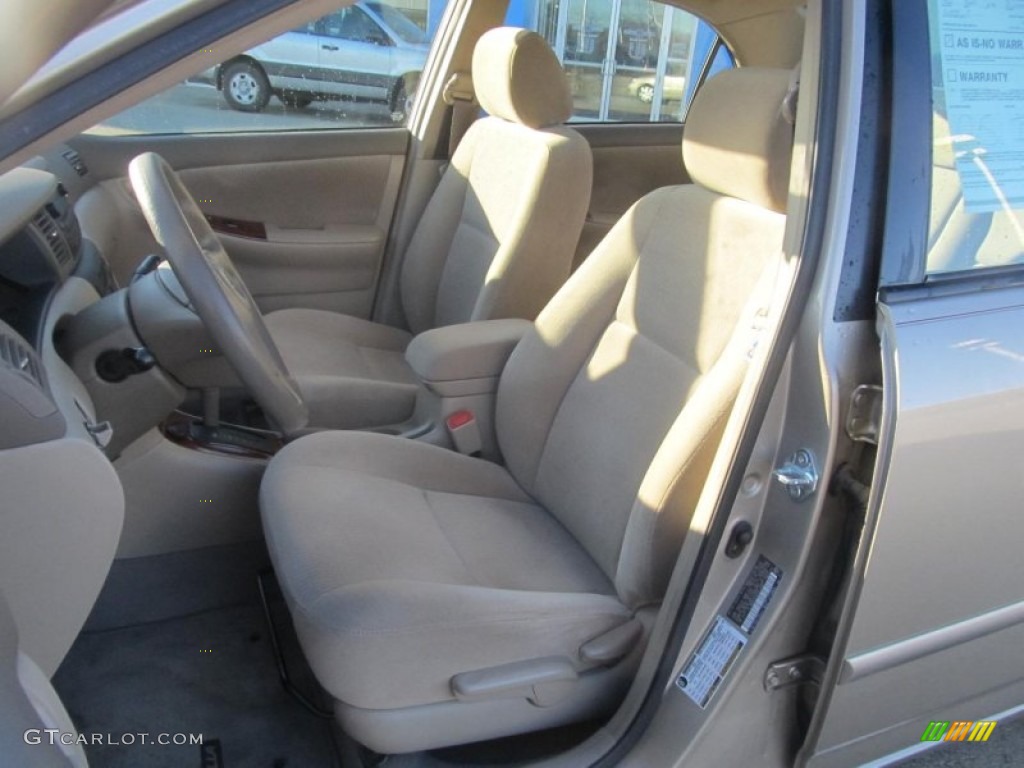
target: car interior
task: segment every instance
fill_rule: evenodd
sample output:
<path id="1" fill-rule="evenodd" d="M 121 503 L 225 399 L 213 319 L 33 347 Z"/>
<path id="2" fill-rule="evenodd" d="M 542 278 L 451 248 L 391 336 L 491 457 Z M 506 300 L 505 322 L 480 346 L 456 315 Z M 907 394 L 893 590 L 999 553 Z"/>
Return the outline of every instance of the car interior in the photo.
<path id="1" fill-rule="evenodd" d="M 808 201 L 792 192 L 801 152 L 812 141 L 797 118 L 801 84 L 815 64 L 814 46 L 805 41 L 805 10 L 797 0 L 679 0 L 713 27 L 737 65 L 698 83 L 682 125 L 572 122 L 572 86 L 548 40 L 533 31 L 504 25 L 504 2 L 453 3 L 423 77 L 409 126 L 315 131 L 106 135 L 74 120 L 0 177 L 0 464 L 5 530 L 0 547 L 0 670 L 6 744 L 20 744 L 17 765 L 383 765 L 518 764 L 557 757 L 602 733 L 666 642 L 663 605 L 679 586 L 679 560 L 703 494 L 769 319 L 778 317 L 797 257 L 787 245 Z M 202 732 L 205 743 L 147 752 L 137 744 L 25 746 L 19 734 L 32 727 L 95 732 Z M 113 112 L 209 66 L 218 53 L 198 51 L 109 102 Z M 226 41 L 233 51 L 314 18 L 324 3 L 266 18 Z"/>

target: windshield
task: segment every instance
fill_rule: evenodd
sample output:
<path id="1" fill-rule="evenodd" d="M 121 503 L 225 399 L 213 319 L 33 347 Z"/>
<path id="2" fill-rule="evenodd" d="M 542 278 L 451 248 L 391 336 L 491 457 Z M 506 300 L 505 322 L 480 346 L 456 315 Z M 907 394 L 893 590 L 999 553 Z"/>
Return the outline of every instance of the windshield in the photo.
<path id="1" fill-rule="evenodd" d="M 389 5 L 378 2 L 369 2 L 364 5 L 380 17 L 393 32 L 404 42 L 412 44 L 426 44 L 428 40 L 425 32 L 400 11 Z"/>

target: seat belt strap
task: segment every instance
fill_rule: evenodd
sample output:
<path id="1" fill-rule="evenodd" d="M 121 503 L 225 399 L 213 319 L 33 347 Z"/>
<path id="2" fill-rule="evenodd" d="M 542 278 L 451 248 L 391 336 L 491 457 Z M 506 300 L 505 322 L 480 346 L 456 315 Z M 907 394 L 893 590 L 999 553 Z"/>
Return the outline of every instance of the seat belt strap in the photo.
<path id="1" fill-rule="evenodd" d="M 463 137 L 477 117 L 479 112 L 479 104 L 477 103 L 471 75 L 465 72 L 454 72 L 445 85 L 442 94 L 443 101 L 452 108 L 448 142 L 448 157 L 450 161 Z"/>

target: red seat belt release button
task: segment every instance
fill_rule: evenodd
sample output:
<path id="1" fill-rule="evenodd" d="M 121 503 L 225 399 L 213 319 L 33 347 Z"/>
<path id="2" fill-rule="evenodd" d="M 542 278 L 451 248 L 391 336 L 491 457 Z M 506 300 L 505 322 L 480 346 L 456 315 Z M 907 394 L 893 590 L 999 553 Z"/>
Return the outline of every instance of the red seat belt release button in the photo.
<path id="1" fill-rule="evenodd" d="M 455 447 L 460 453 L 468 455 L 475 455 L 480 453 L 482 445 L 479 427 L 474 414 L 468 410 L 458 410 L 448 415 L 445 420 L 446 425 Z"/>

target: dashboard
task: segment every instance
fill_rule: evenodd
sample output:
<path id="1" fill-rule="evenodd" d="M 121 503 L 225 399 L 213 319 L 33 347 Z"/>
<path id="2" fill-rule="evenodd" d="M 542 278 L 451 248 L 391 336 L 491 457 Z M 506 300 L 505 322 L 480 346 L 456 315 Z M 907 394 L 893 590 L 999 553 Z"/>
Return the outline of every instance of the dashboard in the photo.
<path id="1" fill-rule="evenodd" d="M 59 157 L 50 154 L 0 176 L 0 425 L 0 450 L 38 444 L 65 436 L 89 440 L 115 461 L 125 448 L 163 423 L 185 401 L 188 387 L 236 386 L 237 377 L 223 356 L 208 354 L 213 345 L 203 324 L 177 286 L 173 273 L 160 265 L 160 259 L 138 248 L 135 271 L 122 276 L 125 286 L 119 286 L 100 247 L 115 250 L 122 238 L 116 211 L 101 195 L 90 193 L 82 177 L 88 172 L 79 156 L 72 159 L 58 150 Z M 107 232 L 94 233 L 97 221 L 118 222 Z"/>
<path id="2" fill-rule="evenodd" d="M 85 279 L 103 296 L 115 287 L 105 260 L 93 244 L 83 239 L 80 226 L 64 184 L 45 171 L 29 168 L 18 168 L 0 177 L 0 276 L 0 319 L 26 339 L 38 350 L 42 344 L 43 322 L 50 297 L 72 275 Z"/>
<path id="3" fill-rule="evenodd" d="M 0 433 L 0 449 L 40 443 L 67 435 L 89 436 L 97 442 L 89 427 L 94 424 L 92 405 L 81 384 L 60 360 L 54 345 L 57 318 L 79 309 L 81 305 L 113 292 L 116 286 L 101 252 L 84 237 L 66 186 L 53 174 L 39 168 L 21 167 L 0 176 L 0 421 L 5 427 Z M 61 307 L 73 293 L 79 296 L 66 307 Z"/>

